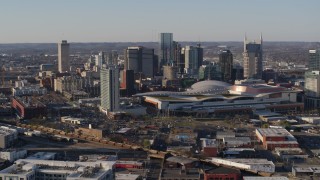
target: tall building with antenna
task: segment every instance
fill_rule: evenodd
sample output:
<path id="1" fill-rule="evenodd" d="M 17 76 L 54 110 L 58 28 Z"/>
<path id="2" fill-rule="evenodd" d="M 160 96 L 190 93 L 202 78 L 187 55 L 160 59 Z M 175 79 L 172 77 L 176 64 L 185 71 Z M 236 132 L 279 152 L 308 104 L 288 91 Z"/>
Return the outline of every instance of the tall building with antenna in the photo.
<path id="1" fill-rule="evenodd" d="M 67 44 L 67 40 L 62 40 L 62 42 L 60 43 L 58 43 L 58 71 L 61 73 L 65 72 L 69 72 L 70 70 L 70 64 L 69 60 L 70 46 L 68 42 Z"/>
<path id="2" fill-rule="evenodd" d="M 244 43 L 243 61 L 244 73 L 244 78 L 247 79 L 253 78 L 256 79 L 260 79 L 262 78 L 263 64 L 262 66 L 263 52 L 262 50 L 263 44 L 262 34 L 260 37 L 260 40 L 256 41 L 247 41 L 247 38 L 245 34 Z"/>

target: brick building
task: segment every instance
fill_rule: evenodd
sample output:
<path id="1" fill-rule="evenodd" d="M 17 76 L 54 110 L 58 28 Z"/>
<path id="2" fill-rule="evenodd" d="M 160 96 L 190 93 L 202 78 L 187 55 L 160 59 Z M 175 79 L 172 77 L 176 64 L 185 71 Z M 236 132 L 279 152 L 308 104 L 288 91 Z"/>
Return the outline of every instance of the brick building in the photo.
<path id="1" fill-rule="evenodd" d="M 256 135 L 258 138 L 262 143 L 264 148 L 268 150 L 273 150 L 277 147 L 284 148 L 295 148 L 300 146 L 294 136 L 289 133 L 286 129 L 281 128 L 275 129 L 277 128 L 258 128 L 260 129 L 256 129 Z"/>
<path id="2" fill-rule="evenodd" d="M 47 106 L 42 103 L 34 98 L 26 96 L 27 97 L 16 97 L 12 98 L 12 107 L 15 111 L 17 115 L 18 115 L 20 119 L 27 119 L 36 118 L 40 118 L 47 115 Z"/>
<path id="3" fill-rule="evenodd" d="M 205 171 L 204 176 L 204 180 L 217 180 L 215 179 L 222 180 L 241 180 L 241 173 L 239 169 L 235 169 L 223 167 L 219 167 Z"/>

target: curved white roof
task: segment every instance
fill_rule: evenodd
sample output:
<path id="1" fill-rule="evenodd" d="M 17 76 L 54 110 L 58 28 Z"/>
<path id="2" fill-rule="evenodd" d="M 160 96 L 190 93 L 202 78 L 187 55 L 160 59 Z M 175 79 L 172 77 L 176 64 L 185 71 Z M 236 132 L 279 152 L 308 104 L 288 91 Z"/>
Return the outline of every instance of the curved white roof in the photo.
<path id="1" fill-rule="evenodd" d="M 207 80 L 205 81 L 201 81 L 196 83 L 191 86 L 191 91 L 207 91 L 222 90 L 222 89 L 224 90 L 231 86 L 232 85 L 221 81 L 211 80 Z"/>
<path id="2" fill-rule="evenodd" d="M 215 94 L 219 94 L 224 92 L 229 89 L 229 87 L 232 85 L 221 81 L 211 80 L 207 80 L 205 81 L 198 82 L 192 85 L 191 88 L 184 92 L 177 92 L 163 91 L 149 92 L 137 94 L 134 96 L 147 96 L 158 95 L 162 96 L 169 95 L 192 95 Z"/>

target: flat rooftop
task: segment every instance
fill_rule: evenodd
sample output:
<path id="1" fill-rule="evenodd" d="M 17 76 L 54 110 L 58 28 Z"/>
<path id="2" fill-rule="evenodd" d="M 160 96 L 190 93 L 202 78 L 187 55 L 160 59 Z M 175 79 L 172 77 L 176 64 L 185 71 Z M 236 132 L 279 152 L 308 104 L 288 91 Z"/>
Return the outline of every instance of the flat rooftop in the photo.
<path id="1" fill-rule="evenodd" d="M 259 128 L 255 130 L 257 131 L 263 136 L 279 137 L 288 136 L 292 136 L 286 129 L 282 128 Z"/>
<path id="2" fill-rule="evenodd" d="M 163 169 L 161 173 L 161 177 L 168 177 L 166 178 L 172 177 L 172 179 L 175 179 L 177 177 L 182 178 L 191 179 L 193 178 L 198 179 L 200 177 L 200 173 L 198 169 L 194 168 L 185 169 L 185 172 L 181 171 L 183 170 L 179 168 L 173 168 L 171 169 Z"/>
<path id="3" fill-rule="evenodd" d="M 15 164 L 7 168 L 0 171 L 1 174 L 26 174 L 31 173 L 35 171 L 39 171 L 49 173 L 58 173 L 62 174 L 63 173 L 68 174 L 68 179 L 73 179 L 84 178 L 88 179 L 95 178 L 93 179 L 99 178 L 108 172 L 112 169 L 115 163 L 114 161 L 101 161 L 89 162 L 67 161 L 57 161 L 49 160 L 27 159 L 20 159 L 15 162 Z"/>
<path id="4" fill-rule="evenodd" d="M 204 147 L 216 147 L 217 145 L 216 139 L 212 139 L 202 138 L 200 139 L 202 143 L 203 148 Z"/>
<path id="5" fill-rule="evenodd" d="M 311 173 L 315 172 L 320 173 L 320 166 L 296 166 L 291 169 L 295 170 L 297 172 L 305 173 L 309 172 Z"/>
<path id="6" fill-rule="evenodd" d="M 243 180 L 289 180 L 288 178 L 283 176 L 275 177 L 265 177 L 251 176 L 243 176 Z"/>
<path id="7" fill-rule="evenodd" d="M 274 163 L 273 162 L 266 159 L 257 159 L 253 158 L 241 159 L 240 158 L 234 159 L 228 159 L 216 158 L 212 158 L 212 160 L 221 160 L 233 162 L 244 164 L 251 165 L 274 165 Z"/>
<path id="8" fill-rule="evenodd" d="M 21 98 L 19 97 L 14 97 L 15 100 L 23 106 L 27 108 L 33 108 L 42 107 L 46 107 L 46 105 L 45 105 L 36 99 L 35 98 L 26 96 L 26 97 Z"/>
<path id="9" fill-rule="evenodd" d="M 5 135 L 16 134 L 17 132 L 17 130 L 16 129 L 12 129 L 8 127 L 4 126 L 0 126 L 0 135 Z"/>
<path id="10" fill-rule="evenodd" d="M 27 159 L 32 159 L 47 160 L 54 159 L 54 158 L 56 154 L 57 153 L 49 152 L 38 152 L 26 158 Z"/>
<path id="11" fill-rule="evenodd" d="M 122 174 L 116 173 L 115 175 L 115 179 L 118 180 L 135 180 L 139 178 L 140 176 L 141 175 L 133 174 Z"/>
<path id="12" fill-rule="evenodd" d="M 249 137 L 224 137 L 223 140 L 224 142 L 233 141 L 240 141 L 247 142 L 251 142 L 251 138 Z"/>

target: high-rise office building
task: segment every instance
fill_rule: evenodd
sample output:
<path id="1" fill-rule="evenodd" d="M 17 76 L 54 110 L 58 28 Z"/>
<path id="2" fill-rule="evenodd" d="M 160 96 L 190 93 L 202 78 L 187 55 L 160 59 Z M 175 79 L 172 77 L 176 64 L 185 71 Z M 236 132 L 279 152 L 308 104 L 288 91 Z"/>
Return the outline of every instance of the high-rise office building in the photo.
<path id="1" fill-rule="evenodd" d="M 196 68 L 198 68 L 203 65 L 203 48 L 202 48 L 200 43 L 196 45 L 198 46 L 196 47 L 198 55 L 198 64 L 197 62 L 198 67 Z"/>
<path id="2" fill-rule="evenodd" d="M 305 87 L 304 87 L 306 106 L 308 108 L 319 108 L 320 106 L 320 72 L 319 70 L 317 71 L 307 71 L 305 74 Z"/>
<path id="3" fill-rule="evenodd" d="M 179 42 L 173 41 L 173 65 L 177 67 L 181 64 L 181 51 L 182 49 L 181 44 L 177 43 Z"/>
<path id="4" fill-rule="evenodd" d="M 160 33 L 159 38 L 159 61 L 158 68 L 159 72 L 161 70 L 163 65 L 168 65 L 173 63 L 174 57 L 174 53 L 173 38 L 173 34 L 171 33 Z"/>
<path id="5" fill-rule="evenodd" d="M 136 73 L 141 73 L 146 77 L 154 77 L 154 60 L 155 56 L 154 53 L 154 49 L 145 48 L 145 47 L 140 46 L 138 47 L 128 47 L 125 51 L 125 63 L 124 68 L 127 70 L 133 70 L 135 74 Z"/>
<path id="6" fill-rule="evenodd" d="M 100 53 L 99 51 L 99 54 L 95 56 L 95 66 L 98 66 L 96 67 L 101 68 L 103 64 L 105 61 L 105 53 L 101 51 Z"/>
<path id="7" fill-rule="evenodd" d="M 316 70 L 314 71 L 320 70 L 320 51 L 318 50 L 309 50 L 309 70 Z"/>
<path id="8" fill-rule="evenodd" d="M 196 46 L 186 46 L 184 49 L 184 53 L 185 69 L 185 73 L 192 75 L 194 75 L 198 74 L 199 67 L 202 65 L 203 59 L 203 50 L 200 46 L 194 47 Z"/>
<path id="9" fill-rule="evenodd" d="M 219 53 L 219 63 L 221 75 L 222 81 L 229 82 L 230 82 L 232 78 L 233 62 L 233 56 L 230 50 L 221 50 Z"/>
<path id="10" fill-rule="evenodd" d="M 116 50 L 112 50 L 112 51 L 108 53 L 107 60 L 107 65 L 118 65 L 118 54 Z"/>
<path id="11" fill-rule="evenodd" d="M 246 37 L 245 36 L 244 45 L 243 60 L 244 74 L 244 78 L 248 79 L 250 78 L 261 79 L 262 75 L 262 69 L 263 71 L 262 62 L 263 54 L 262 47 L 263 43 L 262 36 L 260 36 L 260 40 L 258 42 L 254 41 L 252 42 L 248 42 Z"/>
<path id="12" fill-rule="evenodd" d="M 119 110 L 119 90 L 120 92 L 119 85 L 119 69 L 115 66 L 110 66 L 107 68 L 103 68 L 100 70 L 101 96 L 101 107 L 108 112 L 114 112 Z"/>
<path id="13" fill-rule="evenodd" d="M 134 84 L 135 83 L 134 78 L 134 71 L 132 70 L 121 70 L 120 73 L 120 88 L 121 96 L 125 96 L 127 97 L 131 96 L 135 93 Z"/>
<path id="14" fill-rule="evenodd" d="M 70 47 L 66 40 L 62 40 L 62 42 L 60 43 L 58 43 L 58 70 L 60 73 L 64 72 L 68 72 L 70 71 L 69 52 L 70 54 L 69 49 L 70 51 L 69 47 Z"/>

